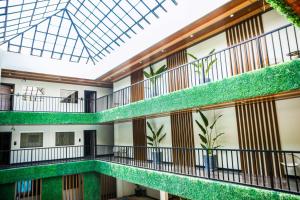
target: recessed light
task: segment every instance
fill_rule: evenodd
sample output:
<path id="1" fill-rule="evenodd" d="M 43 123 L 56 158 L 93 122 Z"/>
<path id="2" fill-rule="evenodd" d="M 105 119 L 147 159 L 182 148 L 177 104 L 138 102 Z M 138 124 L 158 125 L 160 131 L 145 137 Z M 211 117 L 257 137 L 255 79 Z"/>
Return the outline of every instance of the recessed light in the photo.
<path id="1" fill-rule="evenodd" d="M 195 36 L 193 34 L 189 36 L 191 37 L 191 38 Z"/>
<path id="2" fill-rule="evenodd" d="M 231 18 L 234 17 L 234 14 L 231 14 L 230 16 Z"/>
<path id="3" fill-rule="evenodd" d="M 164 48 L 163 50 L 162 48 L 161 52 L 165 52 Z"/>
<path id="4" fill-rule="evenodd" d="M 141 61 L 138 63 L 142 64 L 144 62 Z"/>

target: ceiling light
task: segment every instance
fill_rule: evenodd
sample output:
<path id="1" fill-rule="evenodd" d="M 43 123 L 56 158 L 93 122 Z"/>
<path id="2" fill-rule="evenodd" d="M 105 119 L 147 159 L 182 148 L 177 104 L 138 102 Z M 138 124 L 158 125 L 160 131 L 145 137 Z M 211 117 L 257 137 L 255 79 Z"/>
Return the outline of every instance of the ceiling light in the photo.
<path id="1" fill-rule="evenodd" d="M 231 18 L 234 17 L 234 14 L 231 14 L 230 16 Z"/>
<path id="2" fill-rule="evenodd" d="M 192 38 L 195 36 L 193 34 L 189 36 Z"/>

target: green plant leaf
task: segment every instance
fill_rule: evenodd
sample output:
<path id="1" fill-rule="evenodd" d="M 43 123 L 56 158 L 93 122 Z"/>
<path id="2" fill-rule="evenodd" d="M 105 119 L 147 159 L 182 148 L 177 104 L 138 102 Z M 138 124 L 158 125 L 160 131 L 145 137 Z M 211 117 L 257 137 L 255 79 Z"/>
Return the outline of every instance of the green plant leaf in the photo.
<path id="1" fill-rule="evenodd" d="M 166 134 L 167 133 L 163 134 L 159 140 L 158 141 L 159 143 L 165 138 Z"/>
<path id="2" fill-rule="evenodd" d="M 208 148 L 203 144 L 200 144 L 202 148 L 206 148 L 204 149 Z"/>
<path id="3" fill-rule="evenodd" d="M 148 122 L 147 121 L 147 125 L 150 130 L 151 131 L 154 136 L 155 134 L 155 133 L 152 128 L 151 124 Z"/>
<path id="4" fill-rule="evenodd" d="M 205 134 L 207 133 L 205 128 L 200 124 L 198 120 L 195 120 L 197 125 L 198 125 L 202 132 Z"/>
<path id="5" fill-rule="evenodd" d="M 198 58 L 194 55 L 190 53 L 188 53 L 186 54 L 195 60 L 198 60 Z"/>
<path id="6" fill-rule="evenodd" d="M 210 129 L 214 129 L 213 128 L 215 125 L 218 119 L 222 117 L 224 115 L 218 115 L 215 119 L 213 123 L 210 127 Z"/>
<path id="7" fill-rule="evenodd" d="M 204 144 L 207 144 L 207 138 L 204 136 L 200 134 L 199 135 L 200 138 Z"/>
<path id="8" fill-rule="evenodd" d="M 206 74 L 207 76 L 209 72 L 214 63 L 218 60 L 216 59 L 215 59 L 211 61 L 208 65 L 205 72 Z"/>
<path id="9" fill-rule="evenodd" d="M 215 51 L 215 49 L 212 49 L 209 53 L 208 55 L 210 55 L 214 53 Z"/>
<path id="10" fill-rule="evenodd" d="M 213 141 L 215 141 L 221 136 L 225 134 L 224 132 L 217 134 L 213 139 Z"/>
<path id="11" fill-rule="evenodd" d="M 208 127 L 208 120 L 206 116 L 199 110 L 200 111 L 198 111 L 203 121 L 205 126 Z"/>
<path id="12" fill-rule="evenodd" d="M 148 142 L 147 144 L 151 146 L 153 146 L 153 143 Z"/>
<path id="13" fill-rule="evenodd" d="M 150 74 L 145 71 L 143 73 L 146 78 L 150 78 L 152 76 Z"/>
<path id="14" fill-rule="evenodd" d="M 164 65 L 158 69 L 155 73 L 155 75 L 161 74 L 163 72 L 167 70 L 167 69 L 166 65 Z"/>
<path id="15" fill-rule="evenodd" d="M 158 138 L 160 134 L 164 126 L 165 125 L 161 125 L 161 126 L 157 132 L 156 134 Z"/>
<path id="16" fill-rule="evenodd" d="M 146 136 L 148 140 L 151 140 L 149 141 L 153 142 L 153 138 L 149 136 Z"/>
<path id="17" fill-rule="evenodd" d="M 151 77 L 155 75 L 154 71 L 151 65 L 150 68 L 150 73 Z"/>

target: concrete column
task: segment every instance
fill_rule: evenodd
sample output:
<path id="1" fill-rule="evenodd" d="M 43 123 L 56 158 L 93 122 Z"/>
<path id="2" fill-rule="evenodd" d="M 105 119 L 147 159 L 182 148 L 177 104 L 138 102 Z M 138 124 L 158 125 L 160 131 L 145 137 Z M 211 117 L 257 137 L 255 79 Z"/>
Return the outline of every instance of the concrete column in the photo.
<path id="1" fill-rule="evenodd" d="M 57 176 L 59 177 L 54 177 L 42 179 L 42 199 L 45 200 L 62 199 L 62 176 Z"/>
<path id="2" fill-rule="evenodd" d="M 168 193 L 164 191 L 160 191 L 160 200 L 168 200 Z"/>

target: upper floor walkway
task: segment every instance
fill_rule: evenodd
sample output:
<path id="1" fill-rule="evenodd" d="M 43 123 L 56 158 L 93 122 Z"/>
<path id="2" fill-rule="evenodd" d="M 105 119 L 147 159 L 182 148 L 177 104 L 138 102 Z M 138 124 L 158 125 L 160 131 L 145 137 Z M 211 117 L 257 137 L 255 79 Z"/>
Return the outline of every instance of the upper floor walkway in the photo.
<path id="1" fill-rule="evenodd" d="M 79 98 L 75 96 L 69 96 L 65 98 L 59 97 L 43 96 L 16 94 L 0 94 L 0 111 L 6 111 L 48 112 L 70 112 L 72 113 L 97 112 L 130 104 L 134 102 L 150 99 L 177 91 L 222 80 L 227 78 L 234 77 L 244 73 L 257 70 L 268 66 L 285 62 L 299 57 L 300 53 L 299 49 L 300 45 L 300 30 L 291 25 L 287 25 L 282 27 L 219 51 L 210 53 L 209 55 L 180 66 L 168 70 L 162 73 L 129 86 L 105 96 L 95 99 L 91 99 Z"/>
<path id="2" fill-rule="evenodd" d="M 70 146 L 58 147 L 36 148 L 16 149 L 5 151 L 0 151 L 1 162 L 0 165 L 0 173 L 10 168 L 10 173 L 20 168 L 36 166 L 45 166 L 53 164 L 76 162 L 90 160 L 97 160 L 150 170 L 198 178 L 237 184 L 290 193 L 300 194 L 300 173 L 299 166 L 300 164 L 299 151 L 268 150 L 234 149 L 213 149 L 191 148 L 161 147 L 125 146 L 94 145 L 96 146 Z"/>

